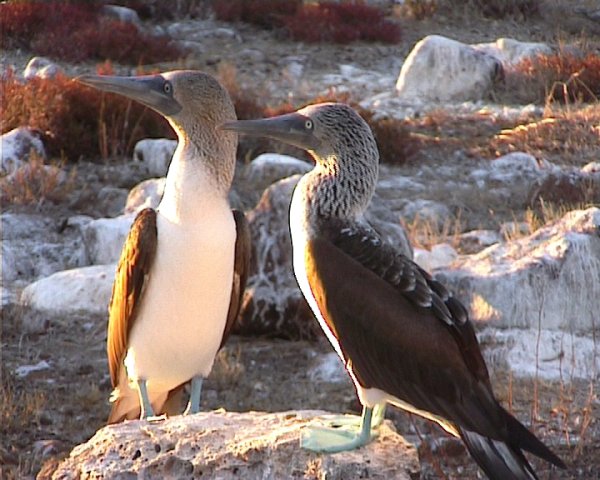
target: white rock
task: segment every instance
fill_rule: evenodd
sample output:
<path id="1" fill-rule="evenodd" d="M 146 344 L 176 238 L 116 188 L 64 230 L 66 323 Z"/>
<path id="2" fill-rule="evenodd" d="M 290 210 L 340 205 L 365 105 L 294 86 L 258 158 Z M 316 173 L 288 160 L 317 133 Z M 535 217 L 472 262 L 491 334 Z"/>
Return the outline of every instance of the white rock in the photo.
<path id="1" fill-rule="evenodd" d="M 596 173 L 600 173 L 600 162 L 596 161 L 595 162 L 591 162 L 585 165 L 581 168 L 581 172 L 591 174 Z"/>
<path id="2" fill-rule="evenodd" d="M 102 13 L 107 16 L 117 20 L 121 22 L 133 24 L 137 27 L 141 27 L 141 21 L 137 12 L 130 8 L 122 6 L 106 4 L 102 6 Z"/>
<path id="3" fill-rule="evenodd" d="M 469 253 L 477 253 L 485 248 L 502 241 L 502 237 L 496 230 L 471 230 L 473 231 L 466 232 L 458 236 L 458 240 L 461 251 Z"/>
<path id="4" fill-rule="evenodd" d="M 109 217 L 113 217 L 121 214 L 126 204 L 129 192 L 125 189 L 111 186 L 103 186 L 97 193 L 95 205 L 97 214 Z"/>
<path id="5" fill-rule="evenodd" d="M 487 96 L 496 80 L 502 77 L 502 65 L 497 59 L 470 46 L 448 38 L 436 35 L 429 35 L 417 43 L 404 62 L 396 86 L 397 95 L 402 99 L 413 102 L 417 100 L 432 102 L 478 100 Z"/>
<path id="6" fill-rule="evenodd" d="M 297 174 L 303 174 L 313 169 L 312 165 L 305 161 L 286 155 L 271 153 L 265 153 L 258 156 L 247 165 L 244 171 L 246 181 L 250 184 L 252 189 L 261 191 L 268 186 L 281 179 Z"/>
<path id="7" fill-rule="evenodd" d="M 600 309 L 600 208 L 571 211 L 558 221 L 539 230 L 527 237 L 511 242 L 494 245 L 475 255 L 461 257 L 454 262 L 453 268 L 437 272 L 436 276 L 447 285 L 468 308 L 472 319 L 477 322 L 499 328 L 536 328 L 591 334 L 597 327 L 597 316 Z"/>
<path id="8" fill-rule="evenodd" d="M 36 364 L 32 365 L 23 365 L 16 368 L 14 373 L 18 377 L 22 378 L 28 376 L 30 373 L 45 370 L 50 368 L 50 364 L 44 360 L 42 360 Z"/>
<path id="9" fill-rule="evenodd" d="M 44 159 L 46 158 L 45 148 L 39 134 L 36 130 L 25 127 L 19 127 L 8 132 L 0 136 L 0 153 L 1 157 L 0 170 L 0 175 L 5 175 L 14 171 L 25 163 L 32 151 Z"/>
<path id="10" fill-rule="evenodd" d="M 156 208 L 163 196 L 166 179 L 164 176 L 160 178 L 153 178 L 142 181 L 129 192 L 123 214 L 136 214 L 144 208 Z"/>
<path id="11" fill-rule="evenodd" d="M 23 329 L 28 332 L 39 332 L 44 330 L 49 320 L 68 323 L 74 315 L 95 316 L 107 316 L 108 306 L 110 300 L 116 265 L 93 266 L 61 271 L 28 285 L 23 291 L 19 301 L 26 311 L 23 317 Z"/>
<path id="12" fill-rule="evenodd" d="M 554 52 L 550 46 L 544 43 L 532 42 L 523 42 L 510 38 L 498 38 L 496 42 L 488 43 L 481 43 L 472 45 L 472 47 L 496 58 L 506 67 L 514 65 L 527 58 L 531 58 L 541 55 L 550 55 Z"/>
<path id="13" fill-rule="evenodd" d="M 458 256 L 457 252 L 451 245 L 443 243 L 444 244 L 438 244 L 433 246 L 430 251 L 422 249 L 414 248 L 414 261 L 426 271 L 431 272 L 435 269 L 448 267 Z"/>
<path id="14" fill-rule="evenodd" d="M 103 218 L 94 220 L 85 225 L 82 230 L 83 238 L 86 250 L 91 263 L 95 265 L 102 265 L 116 263 L 119 259 L 121 250 L 135 217 L 134 215 L 122 215 L 114 218 Z"/>
<path id="15" fill-rule="evenodd" d="M 591 336 L 583 336 L 564 331 L 528 329 L 505 329 L 485 328 L 478 335 L 479 340 L 485 347 L 483 351 L 486 362 L 491 369 L 511 370 L 516 377 L 533 377 L 537 376 L 542 379 L 551 380 L 591 379 L 597 378 L 600 367 L 600 355 L 598 355 L 598 347 Z"/>
<path id="16" fill-rule="evenodd" d="M 144 164 L 149 175 L 158 177 L 165 176 L 174 153 L 177 146 L 177 141 L 168 139 L 144 139 L 137 142 L 134 148 L 133 160 L 144 163 Z"/>
<path id="17" fill-rule="evenodd" d="M 420 469 L 416 448 L 396 433 L 391 422 L 386 420 L 380 429 L 378 438 L 362 448 L 335 454 L 318 454 L 298 447 L 303 428 L 327 413 L 318 411 L 293 411 L 277 413 L 246 412 L 242 413 L 215 411 L 186 416 L 176 416 L 160 422 L 132 421 L 103 427 L 87 442 L 74 448 L 69 457 L 63 461 L 52 475 L 52 479 L 105 478 L 212 478 L 222 480 L 247 479 L 282 479 L 294 477 L 304 478 L 308 477 L 335 480 L 359 478 L 408 480 L 418 477 Z"/>
<path id="18" fill-rule="evenodd" d="M 55 78 L 59 73 L 63 73 L 62 68 L 47 58 L 36 56 L 29 61 L 23 73 L 24 79 L 29 80 L 33 78 Z"/>
<path id="19" fill-rule="evenodd" d="M 30 281 L 47 276 L 57 271 L 88 265 L 89 261 L 79 229 L 75 228 L 60 229 L 57 221 L 38 215 L 4 213 L 0 218 L 0 222 L 2 230 L 2 282 L 8 284 L 17 281 Z"/>

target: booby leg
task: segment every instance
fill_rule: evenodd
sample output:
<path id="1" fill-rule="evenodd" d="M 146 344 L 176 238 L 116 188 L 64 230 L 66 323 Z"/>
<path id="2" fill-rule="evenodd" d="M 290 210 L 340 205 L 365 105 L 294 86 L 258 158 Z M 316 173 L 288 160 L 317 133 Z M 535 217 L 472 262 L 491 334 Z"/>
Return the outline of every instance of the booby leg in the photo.
<path id="1" fill-rule="evenodd" d="M 202 386 L 203 382 L 203 378 L 199 376 L 193 376 L 191 383 L 191 389 L 189 402 L 183 414 L 186 415 L 198 413 L 200 410 L 200 402 Z"/>
<path id="2" fill-rule="evenodd" d="M 137 383 L 138 383 L 138 391 L 140 403 L 141 412 L 140 419 L 148 419 L 154 416 L 154 412 L 150 402 L 147 390 L 146 381 L 145 379 L 139 379 Z"/>
<path id="3" fill-rule="evenodd" d="M 372 433 L 372 427 L 376 427 L 382 422 L 385 409 L 385 404 L 375 406 L 374 408 L 363 407 L 362 417 L 344 415 L 328 419 L 325 426 L 316 425 L 307 427 L 301 438 L 301 447 L 312 451 L 334 453 L 356 449 L 369 443 L 377 434 L 376 432 Z M 375 418 L 373 418 L 374 409 L 375 407 Z"/>

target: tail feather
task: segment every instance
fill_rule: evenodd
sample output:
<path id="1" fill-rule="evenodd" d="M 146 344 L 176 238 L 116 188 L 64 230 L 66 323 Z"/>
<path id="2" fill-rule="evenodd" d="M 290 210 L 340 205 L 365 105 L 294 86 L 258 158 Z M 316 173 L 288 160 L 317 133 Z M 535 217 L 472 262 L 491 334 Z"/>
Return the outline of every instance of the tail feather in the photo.
<path id="1" fill-rule="evenodd" d="M 490 480 L 506 480 L 510 479 L 519 480 L 539 480 L 530 464 L 519 449 L 514 449 L 504 442 L 480 435 L 474 432 L 459 429 L 460 435 L 471 455 Z"/>
<path id="2" fill-rule="evenodd" d="M 538 478 L 521 450 L 525 450 L 561 468 L 566 468 L 565 463 L 545 445 L 531 432 L 514 417 L 503 409 L 508 432 L 506 441 L 493 439 L 461 428 L 458 429 L 460 435 L 471 455 L 491 480 L 513 479 L 518 480 L 537 480 Z"/>
<path id="3" fill-rule="evenodd" d="M 113 405 L 106 424 L 119 423 L 126 420 L 130 420 L 139 419 L 141 412 L 138 395 L 135 390 L 128 388 L 124 391 L 120 388 L 114 391 L 111 397 Z M 156 415 L 160 415 L 165 414 L 169 416 L 175 415 L 181 412 L 181 400 L 185 385 L 185 383 L 166 393 L 156 394 L 151 394 L 151 404 Z"/>

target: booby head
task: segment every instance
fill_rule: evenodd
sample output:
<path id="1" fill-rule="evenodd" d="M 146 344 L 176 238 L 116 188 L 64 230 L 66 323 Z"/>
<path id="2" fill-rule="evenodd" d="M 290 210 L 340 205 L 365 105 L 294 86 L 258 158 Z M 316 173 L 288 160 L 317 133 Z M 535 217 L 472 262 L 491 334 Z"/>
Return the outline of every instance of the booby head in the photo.
<path id="1" fill-rule="evenodd" d="M 122 95 L 138 102 L 156 111 L 168 120 L 180 138 L 187 137 L 199 132 L 198 123 L 201 122 L 213 132 L 220 123 L 236 119 L 235 109 L 229 95 L 224 87 L 214 78 L 210 75 L 200 71 L 186 70 L 179 70 L 153 75 L 133 76 L 129 77 L 111 76 L 83 75 L 78 77 L 77 81 L 100 90 Z"/>
<path id="2" fill-rule="evenodd" d="M 342 203 L 344 208 L 334 207 L 343 216 L 361 214 L 367 206 L 374 192 L 378 176 L 379 154 L 376 142 L 370 128 L 363 118 L 350 106 L 340 103 L 322 103 L 307 106 L 295 112 L 265 119 L 225 122 L 220 128 L 246 134 L 268 137 L 307 150 L 314 158 L 317 164 L 313 174 L 319 177 L 317 184 L 321 190 L 320 196 L 324 198 L 320 210 L 326 214 L 327 200 L 336 195 L 338 203 Z M 332 182 L 323 182 L 324 177 L 329 177 Z M 334 188 L 338 183 L 344 188 Z"/>

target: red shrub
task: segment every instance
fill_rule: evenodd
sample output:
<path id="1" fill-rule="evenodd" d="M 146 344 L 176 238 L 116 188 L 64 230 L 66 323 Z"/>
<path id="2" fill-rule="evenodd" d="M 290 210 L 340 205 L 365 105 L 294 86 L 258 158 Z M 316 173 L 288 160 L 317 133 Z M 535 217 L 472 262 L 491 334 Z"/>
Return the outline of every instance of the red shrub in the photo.
<path id="1" fill-rule="evenodd" d="M 168 38 L 151 36 L 138 31 L 133 25 L 116 21 L 105 20 L 100 14 L 100 2 L 26 2 L 0 3 L 0 26 L 8 46 L 30 49 L 36 53 L 71 61 L 81 61 L 93 58 L 102 59 L 109 58 L 115 61 L 137 64 L 177 59 L 181 54 L 180 49 L 170 44 Z"/>
<path id="2" fill-rule="evenodd" d="M 284 18 L 295 14 L 298 8 L 302 4 L 302 0 L 217 0 L 213 2 L 213 7 L 217 19 L 230 22 L 239 21 L 256 25 L 267 30 L 283 26 Z"/>
<path id="3" fill-rule="evenodd" d="M 384 19 L 383 12 L 378 8 L 359 3 L 342 3 L 324 2 L 317 5 L 305 5 L 297 11 L 296 15 L 287 18 L 285 23 L 292 39 L 310 42 L 320 42 L 325 41 L 346 44 L 357 40 L 372 41 L 383 41 L 394 44 L 400 40 L 400 31 L 399 26 Z"/>
<path id="4" fill-rule="evenodd" d="M 385 20 L 383 10 L 358 2 L 337 3 L 333 2 L 321 2 L 317 4 L 305 4 L 300 0 L 214 0 L 213 6 L 217 19 L 224 21 L 240 21 L 253 24 L 266 29 L 285 27 L 293 39 L 312 43 L 319 42 L 332 42 L 344 44 L 359 40 L 370 41 L 381 41 L 389 43 L 397 43 L 400 39 L 400 30 L 397 24 Z"/>
<path id="5" fill-rule="evenodd" d="M 168 136 L 173 137 L 173 133 L 165 120 L 154 112 L 136 103 L 113 94 L 103 94 L 66 77 L 60 76 L 54 79 L 45 79 L 35 78 L 25 83 L 21 83 L 11 73 L 0 79 L 0 95 L 4 100 L 0 106 L 0 131 L 3 133 L 19 126 L 29 126 L 44 132 L 44 142 L 50 155 L 56 157 L 64 155 L 68 160 L 75 161 L 81 157 L 94 158 L 116 155 L 131 154 L 136 141 L 142 138 Z"/>

